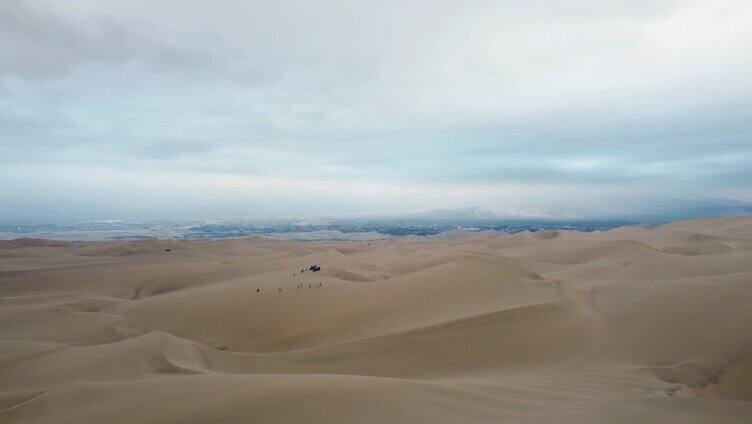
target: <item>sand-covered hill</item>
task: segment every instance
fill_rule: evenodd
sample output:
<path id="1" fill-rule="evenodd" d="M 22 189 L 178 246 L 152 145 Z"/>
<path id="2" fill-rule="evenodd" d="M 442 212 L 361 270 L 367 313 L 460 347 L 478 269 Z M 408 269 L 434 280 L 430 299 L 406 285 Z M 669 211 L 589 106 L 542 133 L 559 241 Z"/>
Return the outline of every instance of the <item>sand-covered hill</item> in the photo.
<path id="1" fill-rule="evenodd" d="M 752 218 L 678 222 L 655 229 L 622 228 L 602 233 L 546 232 L 424 240 L 409 239 L 352 243 L 299 243 L 254 237 L 240 240 L 187 242 L 153 241 L 81 244 L 24 240 L 0 243 L 0 423 L 172 422 L 369 423 L 752 423 Z M 315 263 L 322 267 L 320 272 L 302 271 Z"/>

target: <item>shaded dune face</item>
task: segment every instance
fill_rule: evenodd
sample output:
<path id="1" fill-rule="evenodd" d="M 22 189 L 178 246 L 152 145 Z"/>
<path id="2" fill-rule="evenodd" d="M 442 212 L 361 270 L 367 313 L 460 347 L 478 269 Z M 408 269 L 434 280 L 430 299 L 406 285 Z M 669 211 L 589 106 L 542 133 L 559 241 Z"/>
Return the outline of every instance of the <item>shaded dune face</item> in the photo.
<path id="1" fill-rule="evenodd" d="M 0 422 L 245 422 L 572 423 L 595 422 L 752 423 L 752 218 L 678 222 L 654 229 L 622 228 L 602 233 L 549 232 L 439 240 L 393 240 L 374 243 L 297 243 L 259 238 L 208 242 L 149 241 L 82 244 L 21 240 L 0 243 Z"/>

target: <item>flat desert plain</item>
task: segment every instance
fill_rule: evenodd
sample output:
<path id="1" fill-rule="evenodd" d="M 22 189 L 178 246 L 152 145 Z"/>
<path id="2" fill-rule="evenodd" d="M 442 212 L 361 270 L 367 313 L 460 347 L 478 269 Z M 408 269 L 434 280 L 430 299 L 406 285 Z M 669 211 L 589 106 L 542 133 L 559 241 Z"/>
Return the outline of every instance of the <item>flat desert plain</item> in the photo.
<path id="1" fill-rule="evenodd" d="M 0 242 L 0 422 L 7 423 L 204 423 L 209 422 L 318 423 L 752 423 L 752 218 L 680 221 L 653 229 L 624 228 L 598 233 L 544 231 L 503 236 L 482 234 L 444 239 L 399 239 L 366 243 L 302 243 L 254 237 L 219 241 L 144 241 L 82 244 L 23 239 Z"/>

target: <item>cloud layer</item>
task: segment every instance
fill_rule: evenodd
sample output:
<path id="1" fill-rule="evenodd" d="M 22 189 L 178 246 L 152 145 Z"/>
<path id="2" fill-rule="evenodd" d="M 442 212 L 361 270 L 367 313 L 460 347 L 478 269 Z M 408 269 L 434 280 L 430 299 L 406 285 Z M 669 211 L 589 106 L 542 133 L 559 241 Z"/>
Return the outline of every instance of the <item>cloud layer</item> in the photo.
<path id="1" fill-rule="evenodd" d="M 0 194 L 0 218 L 77 216 L 84 217 L 237 217 L 270 214 L 310 214 L 406 211 L 473 204 L 496 210 L 536 205 L 601 214 L 645 211 L 654 200 L 672 197 L 733 197 L 752 201 L 752 3 L 743 0 L 623 2 L 576 1 L 534 5 L 523 1 L 463 2 L 227 1 L 84 1 L 72 2 L 11 0 L 0 3 Z"/>

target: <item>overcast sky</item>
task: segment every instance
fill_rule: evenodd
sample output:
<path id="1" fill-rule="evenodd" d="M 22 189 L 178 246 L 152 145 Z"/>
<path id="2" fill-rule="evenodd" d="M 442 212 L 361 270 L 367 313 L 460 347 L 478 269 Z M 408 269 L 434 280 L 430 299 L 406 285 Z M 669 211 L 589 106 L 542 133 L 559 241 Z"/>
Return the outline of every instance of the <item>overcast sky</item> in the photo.
<path id="1" fill-rule="evenodd" d="M 258 216 L 388 213 L 475 205 L 498 212 L 544 206 L 558 213 L 602 214 L 649 211 L 653 202 L 676 198 L 733 198 L 752 202 L 752 3 L 748 0 L 658 1 L 288 1 L 4 0 L 0 2 L 0 219 L 117 218 L 236 218 Z"/>

